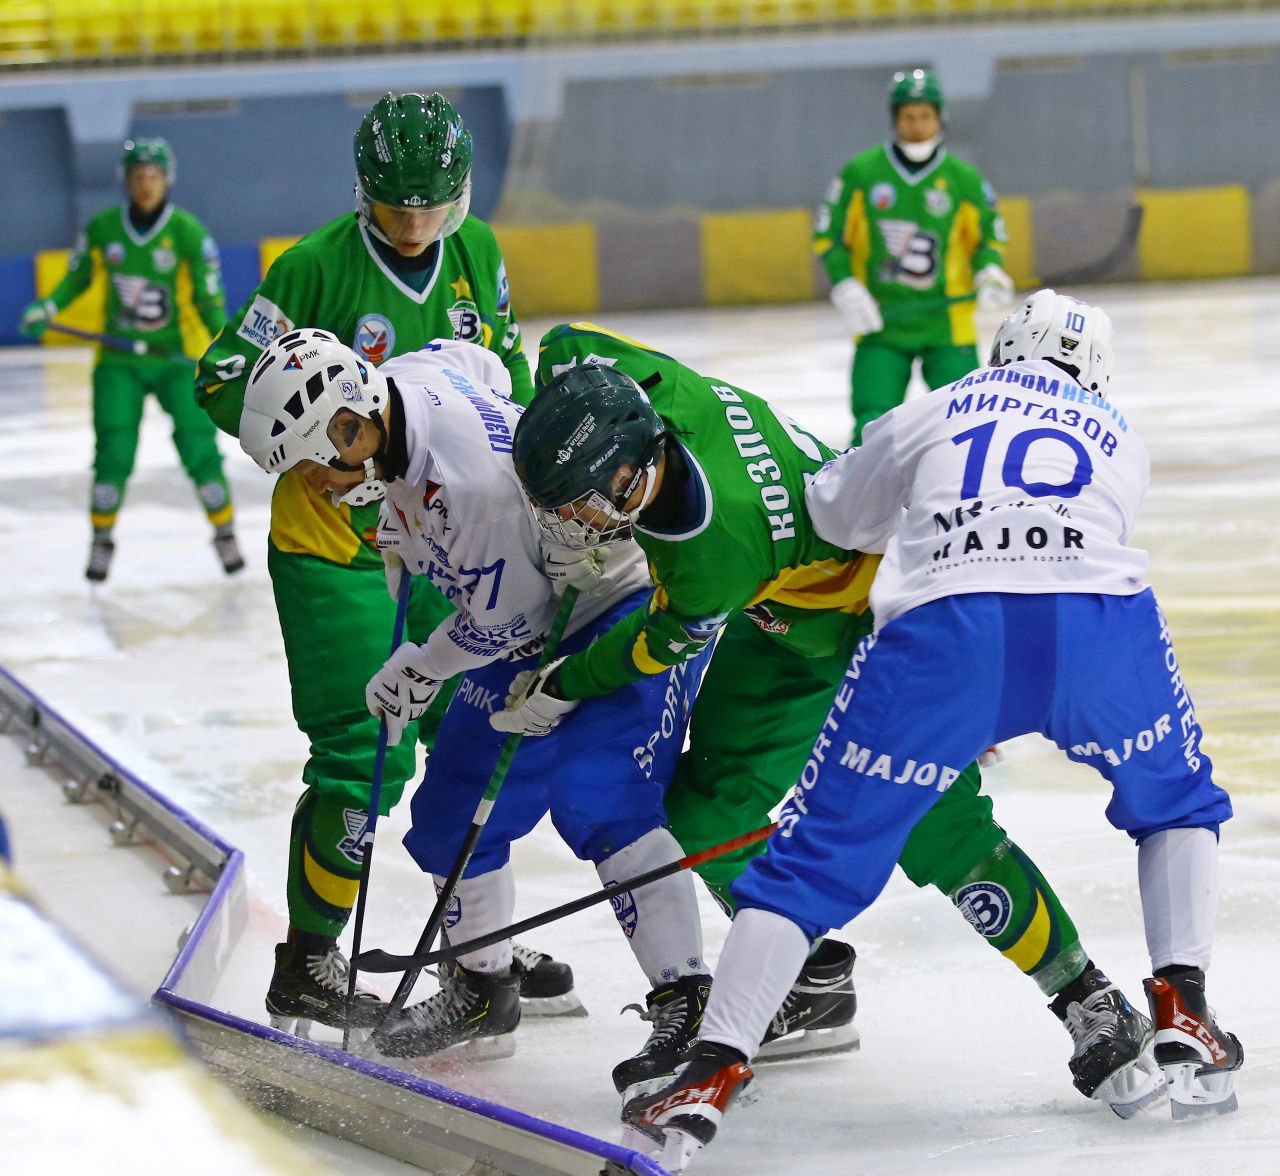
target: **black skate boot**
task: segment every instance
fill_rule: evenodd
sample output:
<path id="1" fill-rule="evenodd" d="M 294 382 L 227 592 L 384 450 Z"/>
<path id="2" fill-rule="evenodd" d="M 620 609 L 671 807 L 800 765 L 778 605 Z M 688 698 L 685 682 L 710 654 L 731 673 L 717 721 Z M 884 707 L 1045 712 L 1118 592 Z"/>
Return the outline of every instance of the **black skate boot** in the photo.
<path id="1" fill-rule="evenodd" d="M 805 963 L 798 978 L 771 1022 L 755 1059 L 757 1063 L 799 1055 L 843 1052 L 857 1049 L 861 1043 L 858 1032 L 852 1023 L 857 1007 L 852 975 L 856 954 L 851 946 L 838 940 L 824 939 Z"/>
<path id="2" fill-rule="evenodd" d="M 678 1078 L 653 1093 L 633 1098 L 624 1105 L 623 1118 L 625 1124 L 624 1145 L 648 1151 L 670 1172 L 682 1173 L 695 1154 L 713 1139 L 729 1106 L 739 1097 L 745 1105 L 749 1101 L 753 1072 L 737 1050 L 717 1043 L 697 1042 L 686 1065 Z"/>
<path id="3" fill-rule="evenodd" d="M 404 1009 L 387 1023 L 378 1026 L 372 1035 L 371 1044 L 383 1055 L 394 1057 L 422 1057 L 463 1045 L 469 1058 L 484 1059 L 512 1056 L 516 1047 L 514 1032 L 520 1020 L 519 980 L 513 970 L 502 974 L 474 972 L 460 966 L 454 968 L 443 978 L 440 991 L 426 1000 Z"/>
<path id="4" fill-rule="evenodd" d="M 702 974 L 680 978 L 668 985 L 654 989 L 646 997 L 647 1008 L 643 1011 L 636 1005 L 628 1005 L 623 1011 L 634 1009 L 654 1026 L 639 1053 L 615 1066 L 612 1075 L 615 1087 L 626 1103 L 663 1086 L 675 1075 L 677 1067 L 686 1060 L 694 1045 L 710 990 L 711 976 Z"/>
<path id="5" fill-rule="evenodd" d="M 221 563 L 224 573 L 231 575 L 241 570 L 246 566 L 234 532 L 228 532 L 215 534 L 213 545 Z"/>
<path id="6" fill-rule="evenodd" d="M 85 573 L 86 579 L 92 582 L 100 583 L 106 580 L 114 553 L 114 542 L 108 535 L 94 536 L 92 543 L 89 558 Z"/>
<path id="7" fill-rule="evenodd" d="M 1128 1119 L 1165 1095 L 1165 1081 L 1149 1050 L 1154 1036 L 1151 1022 L 1131 1005 L 1120 990 L 1101 970 L 1091 965 L 1059 994 L 1048 1008 L 1058 1016 L 1071 1036 L 1075 1047 L 1069 1065 L 1075 1087 L 1087 1097 L 1107 1102 L 1119 1117 Z"/>
<path id="8" fill-rule="evenodd" d="M 1161 969 L 1156 977 L 1143 981 L 1155 1027 L 1154 1056 L 1167 1081 L 1174 1120 L 1200 1115 L 1229 1113 L 1238 1109 L 1233 1073 L 1243 1065 L 1244 1051 L 1236 1035 L 1222 1030 L 1216 1023 L 1213 1011 L 1206 1004 L 1204 971 L 1193 967 L 1175 966 Z"/>
<path id="9" fill-rule="evenodd" d="M 376 995 L 358 989 L 349 1005 L 347 997 L 349 965 L 333 938 L 290 930 L 288 941 L 275 945 L 276 963 L 265 1002 L 273 1027 L 303 1037 L 308 1037 L 312 1021 L 344 1029 L 350 1016 L 350 1027 L 360 1029 L 372 1028 L 381 1016 L 382 1002 Z"/>
<path id="10" fill-rule="evenodd" d="M 519 978 L 519 990 L 523 1015 L 533 1017 L 566 1016 L 587 1016 L 587 1011 L 574 990 L 574 978 L 572 968 L 566 963 L 556 960 L 549 955 L 512 941 L 513 968 Z"/>

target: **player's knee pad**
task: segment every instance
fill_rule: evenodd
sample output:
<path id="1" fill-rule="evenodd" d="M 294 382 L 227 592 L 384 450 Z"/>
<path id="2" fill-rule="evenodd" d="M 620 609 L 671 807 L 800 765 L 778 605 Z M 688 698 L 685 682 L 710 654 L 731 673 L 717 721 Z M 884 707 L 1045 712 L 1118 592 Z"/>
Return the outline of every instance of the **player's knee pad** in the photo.
<path id="1" fill-rule="evenodd" d="M 947 895 L 974 929 L 1024 973 L 1030 975 L 1047 995 L 1056 992 L 1082 970 L 1087 958 L 1074 925 L 1052 888 L 1031 859 L 1006 838 Z"/>

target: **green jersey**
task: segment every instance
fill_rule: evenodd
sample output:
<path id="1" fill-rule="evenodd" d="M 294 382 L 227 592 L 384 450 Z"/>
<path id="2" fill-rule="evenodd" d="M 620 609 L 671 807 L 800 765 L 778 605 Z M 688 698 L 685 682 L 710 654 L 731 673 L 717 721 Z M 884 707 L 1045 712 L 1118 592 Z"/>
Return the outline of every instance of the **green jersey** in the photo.
<path id="1" fill-rule="evenodd" d="M 606 693 L 628 681 L 663 672 L 689 659 L 714 638 L 731 613 L 744 610 L 763 631 L 805 656 L 825 656 L 840 649 L 852 614 L 864 613 L 877 560 L 821 540 L 810 523 L 804 505 L 805 480 L 835 454 L 760 397 L 728 383 L 703 376 L 662 353 L 588 323 L 555 327 L 542 340 L 536 381 L 539 388 L 568 367 L 589 362 L 604 363 L 632 377 L 645 390 L 656 412 L 675 435 L 683 465 L 689 520 L 677 532 L 635 527 L 635 538 L 648 557 L 655 589 L 648 608 L 637 611 L 559 668 L 559 685 L 567 698 L 581 698 Z"/>
<path id="2" fill-rule="evenodd" d="M 471 341 L 498 353 L 511 376 L 513 399 L 526 404 L 533 391 L 500 251 L 490 227 L 472 216 L 434 249 L 434 262 L 415 274 L 422 286 L 389 267 L 357 216 L 348 213 L 300 240 L 275 261 L 261 284 L 213 342 L 197 367 L 196 397 L 221 429 L 237 435 L 247 377 L 259 354 L 276 335 L 301 325 L 329 330 L 370 363 L 379 364 L 392 356 L 417 350 L 438 337 Z M 295 470 L 279 478 L 272 503 L 271 540 L 281 551 L 319 556 L 334 563 L 371 566 L 382 562 L 371 540 L 377 509 L 334 505 L 328 495 L 313 490 Z"/>
<path id="3" fill-rule="evenodd" d="M 989 264 L 1002 264 L 1006 231 L 997 210 L 994 190 L 976 168 L 940 149 L 929 163 L 913 173 L 907 170 L 889 145 L 880 145 L 853 158 L 833 181 L 815 217 L 814 246 L 833 284 L 851 276 L 862 282 L 882 308 L 886 326 L 875 338 L 906 349 L 940 345 L 967 345 L 975 343 L 973 274 Z"/>
<path id="4" fill-rule="evenodd" d="M 217 245 L 199 220 L 190 213 L 167 202 L 158 219 L 144 232 L 138 232 L 129 219 L 127 205 L 112 207 L 94 216 L 78 239 L 65 276 L 49 297 L 60 310 L 88 290 L 98 266 L 105 272 L 107 280 L 105 334 L 145 342 L 152 350 L 175 353 L 183 352 L 180 297 L 188 296 L 209 333 L 216 334 L 226 322 L 225 301 Z"/>

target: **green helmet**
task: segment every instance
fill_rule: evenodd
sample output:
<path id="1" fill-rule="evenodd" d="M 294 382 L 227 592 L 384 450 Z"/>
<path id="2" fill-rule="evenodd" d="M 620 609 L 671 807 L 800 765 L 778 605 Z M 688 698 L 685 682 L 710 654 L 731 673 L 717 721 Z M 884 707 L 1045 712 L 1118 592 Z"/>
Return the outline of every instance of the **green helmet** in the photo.
<path id="1" fill-rule="evenodd" d="M 437 237 L 448 236 L 460 226 L 469 206 L 473 147 L 470 132 L 453 106 L 439 94 L 385 94 L 365 116 L 353 139 L 357 180 L 357 211 L 380 237 L 369 206 L 373 202 L 408 209 L 430 209 L 451 206 L 451 213 Z"/>
<path id="2" fill-rule="evenodd" d="M 650 479 L 668 430 L 635 380 L 609 366 L 591 365 L 574 367 L 554 378 L 536 397 L 520 419 L 514 435 L 513 454 L 516 471 L 532 503 L 539 526 L 552 542 L 578 549 L 625 540 L 630 536 L 631 520 L 638 511 L 625 512 L 623 508 L 646 476 Z M 609 519 L 608 525 L 589 525 L 578 519 L 561 519 L 555 509 L 582 500 Z M 634 467 L 634 476 L 620 489 L 613 484 L 618 470 L 625 466 Z"/>
<path id="3" fill-rule="evenodd" d="M 167 183 L 171 185 L 176 181 L 176 160 L 171 147 L 165 139 L 157 137 L 125 140 L 121 164 L 122 175 L 126 175 L 133 166 L 154 165 L 164 169 Z"/>
<path id="4" fill-rule="evenodd" d="M 890 93 L 889 107 L 891 116 L 895 115 L 900 107 L 912 103 L 928 103 L 933 105 L 941 118 L 944 112 L 944 101 L 941 87 L 936 77 L 932 72 L 918 68 L 908 71 L 899 71 L 894 75 Z"/>

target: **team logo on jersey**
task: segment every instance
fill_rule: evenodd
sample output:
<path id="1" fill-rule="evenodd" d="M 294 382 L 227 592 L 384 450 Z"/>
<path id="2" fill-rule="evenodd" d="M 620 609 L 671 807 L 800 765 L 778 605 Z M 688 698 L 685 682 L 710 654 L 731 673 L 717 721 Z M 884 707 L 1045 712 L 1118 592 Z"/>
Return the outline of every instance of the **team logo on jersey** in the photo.
<path id="1" fill-rule="evenodd" d="M 460 297 L 447 312 L 454 331 L 454 338 L 460 341 L 473 342 L 481 336 L 482 322 L 477 304 L 468 297 Z M 469 285 L 466 291 L 470 294 Z"/>
<path id="2" fill-rule="evenodd" d="M 506 314 L 510 307 L 510 295 L 509 284 L 504 263 L 500 261 L 497 273 L 497 294 L 496 311 L 500 314 Z"/>
<path id="3" fill-rule="evenodd" d="M 962 887 L 956 894 L 954 902 L 965 919 L 985 938 L 994 938 L 1000 935 L 1008 926 L 1012 912 L 1012 901 L 1008 891 L 1004 887 L 992 882 L 979 882 Z"/>
<path id="4" fill-rule="evenodd" d="M 111 265 L 118 265 L 123 262 L 125 255 L 125 248 L 122 243 L 113 241 L 107 244 L 104 251 L 105 261 Z"/>
<path id="5" fill-rule="evenodd" d="M 762 602 L 744 609 L 744 613 L 761 629 L 766 632 L 781 635 L 788 633 L 791 626 L 791 621 L 779 618 Z"/>
<path id="6" fill-rule="evenodd" d="M 870 193 L 870 201 L 873 207 L 882 211 L 887 210 L 893 206 L 896 201 L 896 191 L 892 185 L 886 182 L 880 182 L 873 186 Z"/>
<path id="7" fill-rule="evenodd" d="M 217 245 L 213 238 L 209 236 L 205 236 L 201 241 L 200 250 L 202 258 L 208 263 L 217 263 L 219 260 L 219 253 Z"/>
<path id="8" fill-rule="evenodd" d="M 946 216 L 952 210 L 953 204 L 952 198 L 946 190 L 939 188 L 926 189 L 925 196 L 926 207 L 931 215 L 939 217 Z"/>
<path id="9" fill-rule="evenodd" d="M 359 866 L 363 861 L 365 832 L 367 824 L 367 813 L 363 810 L 343 809 L 343 819 L 348 835 L 338 843 L 337 850 L 348 859 Z"/>
<path id="10" fill-rule="evenodd" d="M 589 352 L 585 357 L 580 358 L 574 357 L 568 363 L 551 365 L 551 380 L 577 367 L 588 366 L 613 367 L 618 360 L 614 357 L 603 357 Z"/>
<path id="11" fill-rule="evenodd" d="M 354 338 L 354 349 L 364 358 L 376 365 L 380 363 L 393 352 L 395 341 L 395 329 L 388 319 L 380 314 L 372 313 L 363 316 L 357 323 Z"/>
<path id="12" fill-rule="evenodd" d="M 176 255 L 173 249 L 166 247 L 158 247 L 152 251 L 152 259 L 154 267 L 161 272 L 168 272 L 174 269 L 177 263 Z"/>
<path id="13" fill-rule="evenodd" d="M 237 336 L 244 339 L 260 350 L 264 349 L 279 335 L 291 330 L 294 324 L 281 310 L 276 304 L 259 294 L 254 299 L 247 311 L 237 331 Z"/>
<path id="14" fill-rule="evenodd" d="M 625 935 L 629 938 L 633 937 L 638 925 L 638 913 L 633 894 L 628 891 L 620 895 L 614 896 L 611 900 L 611 906 L 614 914 Z M 607 885 L 615 885 L 616 881 L 610 881 Z"/>

